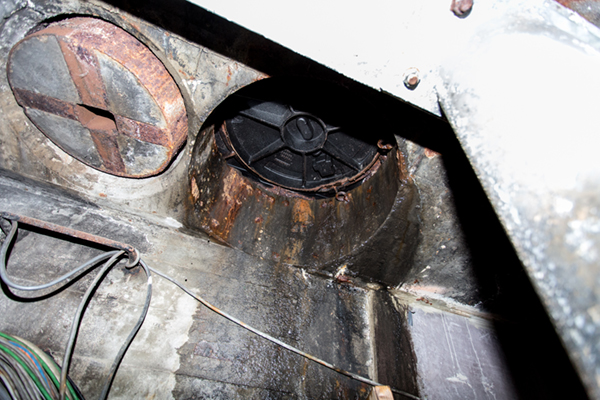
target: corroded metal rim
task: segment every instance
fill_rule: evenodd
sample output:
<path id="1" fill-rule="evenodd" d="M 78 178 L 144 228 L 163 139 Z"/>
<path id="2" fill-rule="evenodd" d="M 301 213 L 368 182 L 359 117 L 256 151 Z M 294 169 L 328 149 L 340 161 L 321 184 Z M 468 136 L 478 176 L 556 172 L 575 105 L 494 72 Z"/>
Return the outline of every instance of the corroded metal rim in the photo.
<path id="1" fill-rule="evenodd" d="M 227 123 L 223 122 L 220 126 L 217 132 L 225 142 L 226 147 L 230 150 L 229 154 L 224 154 L 225 158 L 235 157 L 241 163 L 249 170 L 252 171 L 263 180 L 271 184 L 293 191 L 299 191 L 307 193 L 323 193 L 321 194 L 331 193 L 334 195 L 339 191 L 345 189 L 370 176 L 377 171 L 380 164 L 380 154 L 378 151 L 368 164 L 354 175 L 337 180 L 333 182 L 309 188 L 302 188 L 289 186 L 273 180 L 261 174 L 241 156 L 231 142 L 227 128 Z M 379 149 L 386 152 L 393 147 L 383 149 Z"/>
<path id="2" fill-rule="evenodd" d="M 7 68 L 9 81 L 17 101 L 37 127 L 56 144 L 72 156 L 92 167 L 114 175 L 139 178 L 155 175 L 163 171 L 185 142 L 187 135 L 187 116 L 183 99 L 174 81 L 160 60 L 144 45 L 125 31 L 103 20 L 82 17 L 63 20 L 27 36 L 11 49 Z M 63 132 L 69 127 L 72 133 L 70 137 Z"/>

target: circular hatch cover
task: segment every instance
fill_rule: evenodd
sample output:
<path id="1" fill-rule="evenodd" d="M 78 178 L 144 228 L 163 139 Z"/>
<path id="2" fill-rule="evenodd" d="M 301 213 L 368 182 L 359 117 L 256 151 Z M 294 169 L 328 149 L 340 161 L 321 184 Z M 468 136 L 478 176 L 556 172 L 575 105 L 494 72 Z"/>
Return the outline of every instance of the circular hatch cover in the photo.
<path id="1" fill-rule="evenodd" d="M 52 24 L 27 36 L 12 48 L 7 67 L 9 82 L 18 103 L 32 122 L 53 142 L 73 157 L 94 168 L 118 176 L 139 178 L 155 175 L 163 171 L 187 139 L 187 118 L 183 99 L 175 83 L 164 66 L 150 50 L 127 32 L 107 22 L 93 18 L 70 18 Z"/>
<path id="2" fill-rule="evenodd" d="M 288 102 L 284 99 L 268 100 L 252 96 L 247 97 L 243 94 L 230 96 L 228 107 L 230 113 L 217 137 L 217 144 L 232 165 L 244 170 L 250 171 L 263 180 L 289 189 L 310 192 L 326 192 L 340 189 L 358 182 L 375 162 L 379 154 L 376 139 L 365 124 L 360 123 L 358 118 L 350 108 L 340 113 L 339 100 L 330 98 L 326 100 L 322 97 L 315 101 Z M 329 103 L 337 100 L 337 110 L 332 111 L 336 103 Z"/>

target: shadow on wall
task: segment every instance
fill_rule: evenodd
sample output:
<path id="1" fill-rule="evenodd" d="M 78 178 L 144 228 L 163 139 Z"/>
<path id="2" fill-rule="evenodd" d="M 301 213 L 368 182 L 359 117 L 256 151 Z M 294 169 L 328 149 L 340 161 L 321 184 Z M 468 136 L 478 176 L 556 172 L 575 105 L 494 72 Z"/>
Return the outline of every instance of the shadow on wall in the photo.
<path id="1" fill-rule="evenodd" d="M 441 153 L 458 218 L 468 247 L 472 271 L 477 284 L 474 289 L 483 309 L 499 316 L 494 325 L 515 385 L 522 399 L 588 399 L 587 394 L 561 342 L 522 265 L 457 139 L 449 125 L 434 118 L 415 113 L 415 117 L 409 119 L 413 125 L 407 132 L 416 132 L 409 139 L 425 147 Z"/>

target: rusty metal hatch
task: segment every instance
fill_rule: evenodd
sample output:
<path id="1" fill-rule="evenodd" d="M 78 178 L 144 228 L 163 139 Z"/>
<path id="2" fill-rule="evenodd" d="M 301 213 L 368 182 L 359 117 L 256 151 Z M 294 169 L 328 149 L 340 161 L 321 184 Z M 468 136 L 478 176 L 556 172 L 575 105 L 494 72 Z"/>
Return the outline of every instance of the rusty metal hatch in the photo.
<path id="1" fill-rule="evenodd" d="M 208 118 L 196 139 L 191 157 L 189 173 L 190 192 L 186 199 L 186 227 L 202 230 L 216 240 L 260 258 L 333 274 L 341 265 L 346 265 L 349 276 L 357 275 L 396 285 L 412 265 L 412 256 L 418 241 L 418 225 L 413 217 L 418 199 L 414 185 L 404 176 L 404 156 L 386 125 L 378 120 L 368 103 L 361 101 L 360 92 L 351 92 L 332 84 L 280 77 L 267 79 L 252 84 L 226 99 Z M 323 155 L 335 159 L 334 174 L 319 174 L 318 162 Z M 297 165 L 282 164 L 282 169 L 269 169 L 285 151 L 295 153 Z M 326 141 L 339 133 L 342 137 L 333 144 L 343 150 L 327 150 Z M 241 141 L 245 141 L 246 146 L 232 150 Z M 306 167 L 313 175 L 302 175 Z M 403 234 L 390 234 L 394 229 Z M 344 163 L 357 164 L 352 168 Z M 317 180 L 308 179 L 318 174 Z M 395 250 L 381 252 L 382 248 Z M 259 160 L 269 160 L 261 165 Z"/>
<path id="2" fill-rule="evenodd" d="M 374 165 L 382 151 L 388 151 L 392 146 L 383 144 L 391 142 L 391 138 L 383 141 L 384 133 L 378 132 L 361 117 L 367 114 L 340 89 L 312 82 L 287 82 L 283 84 L 277 80 L 273 82 L 260 82 L 227 99 L 227 117 L 216 133 L 217 144 L 221 152 L 228 160 L 229 164 L 264 182 L 307 194 L 314 193 L 332 195 L 342 190 L 348 190 L 357 185 Z"/>
<path id="3" fill-rule="evenodd" d="M 185 142 L 187 135 L 187 116 L 182 96 L 165 67 L 149 49 L 125 31 L 107 22 L 92 18 L 71 18 L 54 23 L 29 35 L 15 45 L 10 53 L 7 68 L 9 82 L 17 101 L 31 121 L 54 143 L 76 159 L 96 169 L 118 176 L 140 178 L 155 175 L 164 170 Z"/>

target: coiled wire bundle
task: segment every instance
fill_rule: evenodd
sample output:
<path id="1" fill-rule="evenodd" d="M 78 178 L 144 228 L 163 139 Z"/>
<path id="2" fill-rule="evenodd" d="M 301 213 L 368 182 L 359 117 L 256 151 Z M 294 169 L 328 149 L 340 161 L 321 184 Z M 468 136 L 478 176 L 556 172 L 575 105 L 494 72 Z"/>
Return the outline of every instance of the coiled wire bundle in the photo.
<path id="1" fill-rule="evenodd" d="M 32 350 L 32 343 L 24 344 L 24 339 L 16 339 L 2 333 L 0 344 L 0 400 L 43 399 L 75 400 L 84 398 L 80 393 L 75 394 L 74 385 L 70 383 L 67 375 L 82 317 L 89 300 L 107 274 L 119 261 L 124 254 L 125 250 L 107 251 L 93 258 L 54 281 L 42 285 L 24 286 L 13 282 L 8 276 L 6 267 L 9 248 L 17 232 L 19 217 L 33 225 L 47 230 L 62 231 L 72 236 L 83 233 L 31 218 L 17 216 L 13 214 L 2 212 L 0 216 L 8 220 L 10 224 L 10 231 L 0 226 L 6 237 L 1 241 L 0 254 L 0 280 L 8 287 L 13 289 L 33 292 L 55 287 L 80 273 L 94 267 L 102 261 L 106 260 L 84 295 L 75 314 L 65 352 L 62 371 L 51 359 L 44 360 L 43 352 Z M 147 314 L 150 305 L 152 289 L 152 280 L 148 266 L 140 260 L 137 251 L 131 247 L 130 263 L 125 266 L 131 268 L 140 265 L 146 273 L 147 279 L 146 299 L 140 317 L 116 356 L 106 379 L 100 398 L 102 400 L 106 399 L 119 366 L 127 350 L 140 328 Z M 95 236 L 84 234 L 84 240 L 91 241 L 103 239 Z M 129 246 L 110 241 L 121 247 Z M 54 371 L 49 365 L 55 366 Z"/>
<path id="2" fill-rule="evenodd" d="M 59 393 L 61 369 L 53 359 L 36 346 L 26 340 L 0 332 L 0 400 L 11 399 L 19 400 L 26 399 L 40 399 L 47 400 L 59 398 Z M 67 382 L 67 398 L 71 400 L 80 400 L 84 398 L 69 378 Z"/>

